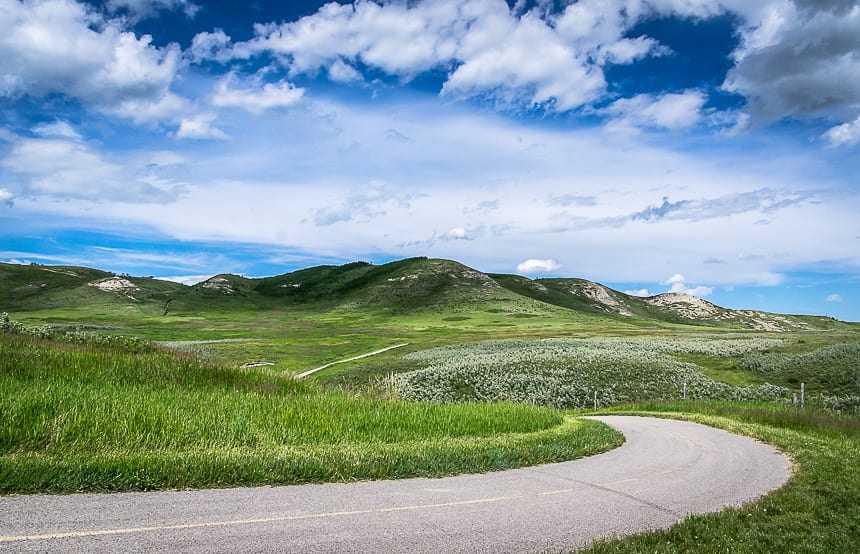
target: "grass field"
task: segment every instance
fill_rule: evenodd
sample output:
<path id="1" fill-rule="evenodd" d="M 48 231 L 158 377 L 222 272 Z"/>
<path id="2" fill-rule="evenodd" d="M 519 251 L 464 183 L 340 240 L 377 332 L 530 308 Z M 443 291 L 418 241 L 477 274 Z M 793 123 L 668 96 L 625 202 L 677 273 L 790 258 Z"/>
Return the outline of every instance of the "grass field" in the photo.
<path id="1" fill-rule="evenodd" d="M 587 298 L 569 296 L 579 280 L 530 280 L 494 275 L 503 287 L 489 286 L 487 278 L 455 263 L 435 260 L 406 260 L 378 268 L 364 264 L 318 268 L 260 281 L 225 275 L 229 292 L 199 288 L 191 290 L 153 279 L 133 278 L 135 300 L 97 290 L 87 283 L 112 275 L 84 268 L 0 268 L 0 307 L 36 332 L 0 332 L 0 419 L 7 424 L 0 428 L 0 493 L 142 490 L 354 480 L 485 471 L 573 458 L 610 449 L 623 439 L 603 425 L 571 417 L 581 413 L 559 410 L 592 406 L 595 390 L 604 413 L 634 413 L 686 418 L 754 437 L 782 449 L 797 461 L 796 474 L 787 486 L 749 507 L 690 519 L 668 531 L 594 545 L 593 552 L 859 552 L 860 460 L 860 327 L 823 318 L 795 317 L 794 332 L 778 333 L 726 327 L 725 320 L 694 323 L 616 293 L 635 316 L 612 315 Z M 408 346 L 352 362 L 336 365 L 298 382 L 293 374 L 402 343 Z M 790 407 L 801 383 L 805 383 L 807 410 Z M 689 401 L 676 403 L 686 382 Z M 243 369 L 250 361 L 271 364 Z"/>
<path id="2" fill-rule="evenodd" d="M 501 469 L 567 459 L 600 452 L 621 443 L 619 435 L 605 427 L 581 421 L 566 421 L 559 412 L 547 408 L 510 404 L 483 404 L 443 405 L 377 399 L 326 389 L 281 375 L 249 369 L 242 370 L 159 349 L 129 351 L 116 344 L 107 345 L 49 340 L 16 333 L 0 333 L 0 414 L 5 425 L 0 430 L 0 493 L 142 490 L 276 484 L 443 475 Z"/>

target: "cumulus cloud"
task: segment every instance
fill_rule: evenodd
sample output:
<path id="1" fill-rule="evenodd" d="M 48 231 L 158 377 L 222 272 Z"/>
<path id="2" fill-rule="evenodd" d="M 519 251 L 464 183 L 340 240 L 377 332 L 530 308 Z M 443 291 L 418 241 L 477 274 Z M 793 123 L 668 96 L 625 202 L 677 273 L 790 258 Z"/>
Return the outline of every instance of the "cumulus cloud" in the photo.
<path id="1" fill-rule="evenodd" d="M 43 0 L 36 2 L 20 2 L 16 0 L 0 0 L 0 74 L 2 78 L 1 95 L 13 97 L 27 95 L 39 97 L 51 94 L 60 94 L 75 98 L 87 105 L 103 111 L 121 111 L 124 103 L 133 102 L 139 105 L 159 104 L 169 92 L 169 88 L 182 64 L 179 47 L 175 44 L 164 47 L 153 46 L 149 35 L 139 37 L 122 29 L 122 21 L 105 18 L 88 5 L 68 0 Z"/>
<path id="2" fill-rule="evenodd" d="M 553 259 L 528 259 L 517 265 L 517 270 L 519 273 L 526 274 L 550 273 L 556 271 L 561 268 L 561 265 Z"/>
<path id="3" fill-rule="evenodd" d="M 181 120 L 179 127 L 176 133 L 176 137 L 182 139 L 207 139 L 224 140 L 229 138 L 225 132 L 212 125 L 217 117 L 216 114 L 208 113 L 201 113 Z"/>
<path id="4" fill-rule="evenodd" d="M 14 194 L 10 191 L 4 188 L 0 188 L 0 206 L 12 207 L 14 204 Z"/>
<path id="5" fill-rule="evenodd" d="M 359 81 L 363 80 L 361 74 L 353 67 L 340 59 L 336 59 L 329 67 L 328 72 L 329 79 L 336 82 L 347 83 Z"/>
<path id="6" fill-rule="evenodd" d="M 702 109 L 707 99 L 702 91 L 691 90 L 680 93 L 669 93 L 657 96 L 646 94 L 637 95 L 631 98 L 624 98 L 617 100 L 604 109 L 599 112 L 612 118 L 612 124 L 630 127 L 644 127 L 663 128 L 671 130 L 679 130 L 691 127 L 698 123 L 702 117 Z"/>
<path id="7" fill-rule="evenodd" d="M 253 83 L 249 86 L 238 88 L 234 88 L 238 81 L 237 77 L 231 73 L 219 81 L 212 98 L 212 105 L 219 107 L 236 107 L 257 115 L 269 109 L 291 106 L 299 102 L 304 94 L 304 90 L 288 82 L 282 80 L 277 83 Z"/>
<path id="8" fill-rule="evenodd" d="M 765 123 L 787 117 L 806 117 L 829 116 L 838 118 L 855 117 L 860 108 L 860 5 L 852 1 L 813 2 L 805 0 L 773 0 L 766 2 L 735 3 L 723 0 L 744 17 L 739 31 L 741 45 L 734 54 L 736 64 L 728 73 L 722 88 L 746 96 L 751 123 Z"/>
<path id="9" fill-rule="evenodd" d="M 831 146 L 836 147 L 846 145 L 852 145 L 860 143 L 860 116 L 853 121 L 830 128 L 823 136 L 830 144 Z"/>
<path id="10" fill-rule="evenodd" d="M 328 3 L 312 14 L 291 22 L 257 24 L 251 40 L 234 43 L 222 29 L 199 33 L 183 55 L 178 45 L 156 46 L 148 35 L 136 36 L 127 25 L 168 10 L 194 17 L 200 8 L 189 0 L 109 0 L 99 8 L 76 0 L 0 1 L 0 95 L 10 97 L 62 94 L 100 111 L 142 122 L 178 121 L 189 112 L 189 103 L 170 89 L 187 62 L 221 62 L 271 56 L 292 75 L 324 75 L 338 83 L 365 83 L 364 69 L 408 81 L 429 70 L 446 76 L 438 93 L 451 98 L 483 98 L 498 107 L 566 111 L 587 108 L 610 119 L 612 129 L 686 129 L 701 121 L 707 93 L 695 90 L 617 99 L 609 104 L 605 68 L 672 53 L 652 37 L 631 32 L 641 22 L 660 17 L 704 18 L 731 13 L 740 42 L 722 87 L 747 99 L 745 110 L 736 114 L 738 128 L 790 117 L 826 117 L 836 124 L 823 136 L 834 146 L 860 142 L 860 7 L 853 1 L 765 0 L 751 3 L 744 0 L 582 0 L 572 3 L 539 2 L 511 5 L 503 0 L 470 0 Z M 256 112 L 297 102 L 303 90 L 284 80 L 248 88 L 222 82 L 212 98 L 220 106 L 232 106 Z"/>
<path id="11" fill-rule="evenodd" d="M 219 62 L 225 62 L 229 61 L 232 55 L 228 47 L 231 41 L 231 37 L 226 34 L 223 30 L 218 29 L 213 32 L 202 32 L 197 34 L 193 37 L 191 45 L 186 52 L 186 56 L 193 62 L 197 63 L 201 63 L 207 60 L 211 60 Z"/>
<path id="12" fill-rule="evenodd" d="M 453 228 L 446 233 L 445 232 L 444 238 L 451 240 L 461 240 L 468 239 L 468 234 L 465 228 L 457 227 L 458 228 Z"/>
<path id="13" fill-rule="evenodd" d="M 564 111 L 573 109 L 598 99 L 607 85 L 602 70 L 568 44 L 545 22 L 527 13 L 519 19 L 512 18 L 501 11 L 488 14 L 472 23 L 469 33 L 464 36 L 456 59 L 451 62 L 458 65 L 442 86 L 442 94 L 453 97 L 479 97 L 491 94 L 500 106 L 521 105 Z"/>
<path id="14" fill-rule="evenodd" d="M 118 116 L 130 119 L 138 124 L 145 124 L 164 121 L 172 123 L 176 123 L 181 117 L 194 109 L 191 103 L 186 99 L 171 92 L 168 92 L 156 100 L 131 98 L 122 101 L 114 106 L 102 108 L 102 111 Z"/>
<path id="15" fill-rule="evenodd" d="M 628 290 L 623 291 L 626 295 L 641 297 L 648 297 L 652 295 L 647 288 L 642 288 L 644 289 Z"/>
<path id="16" fill-rule="evenodd" d="M 675 274 L 662 283 L 662 284 L 671 286 L 668 292 L 678 293 L 682 293 L 698 297 L 703 297 L 711 295 L 714 292 L 712 287 L 703 286 L 689 287 L 686 283 L 685 277 L 681 274 Z"/>
<path id="17" fill-rule="evenodd" d="M 429 70 L 447 74 L 440 93 L 452 98 L 486 98 L 500 108 L 521 107 L 563 111 L 598 105 L 607 99 L 606 66 L 635 63 L 647 57 L 672 55 L 671 51 L 652 37 L 630 33 L 641 22 L 656 18 L 702 19 L 731 14 L 740 44 L 733 54 L 734 66 L 725 77 L 722 87 L 747 99 L 746 111 L 736 114 L 738 128 L 789 117 L 827 116 L 841 122 L 853 120 L 860 109 L 860 5 L 853 1 L 764 0 L 756 3 L 743 0 L 581 0 L 569 3 L 540 2 L 511 5 L 503 0 L 417 0 L 413 2 L 377 2 L 358 0 L 351 3 L 327 3 L 315 13 L 292 22 L 257 24 L 254 39 L 233 44 L 223 30 L 198 34 L 190 50 L 190 59 L 221 61 L 272 54 L 293 75 L 327 73 L 331 80 L 345 83 L 365 81 L 358 68 L 366 68 L 408 81 Z M 684 129 L 699 122 L 706 95 L 698 90 L 654 96 L 645 95 L 617 100 L 604 113 L 630 129 L 641 127 Z M 180 0 L 160 0 L 173 5 Z"/>
<path id="18" fill-rule="evenodd" d="M 582 0 L 557 13 L 540 3 L 532 9 L 511 8 L 504 0 L 458 0 L 379 3 L 363 0 L 348 4 L 328 3 L 311 15 L 292 22 L 257 25 L 254 39 L 232 45 L 224 32 L 199 34 L 192 47 L 195 59 L 245 59 L 265 53 L 276 55 L 293 75 L 324 70 L 334 82 L 362 81 L 355 62 L 407 81 L 424 71 L 441 70 L 449 74 L 440 92 L 454 98 L 489 97 L 502 106 L 523 105 L 561 111 L 571 110 L 601 98 L 606 86 L 603 68 L 610 64 L 628 64 L 650 55 L 664 55 L 669 51 L 650 36 L 625 36 L 630 29 L 643 18 L 669 9 L 689 14 L 690 9 L 629 0 Z"/>
<path id="19" fill-rule="evenodd" d="M 842 298 L 840 294 L 831 294 L 826 297 L 826 301 L 831 302 L 841 302 Z"/>

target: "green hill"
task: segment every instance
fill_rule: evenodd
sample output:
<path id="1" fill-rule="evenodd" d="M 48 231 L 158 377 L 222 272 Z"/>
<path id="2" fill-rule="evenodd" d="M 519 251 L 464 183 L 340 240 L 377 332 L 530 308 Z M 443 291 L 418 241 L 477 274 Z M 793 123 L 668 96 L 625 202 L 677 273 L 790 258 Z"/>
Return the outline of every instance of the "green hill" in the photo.
<path id="1" fill-rule="evenodd" d="M 86 267 L 0 264 L 0 311 L 26 311 L 96 307 L 105 311 L 134 310 L 147 316 L 247 309 L 259 310 L 294 309 L 305 311 L 357 310 L 392 315 L 427 313 L 465 314 L 478 312 L 523 317 L 587 317 L 633 325 L 674 324 L 767 331 L 793 331 L 841 328 L 849 325 L 825 317 L 791 316 L 754 311 L 728 310 L 687 294 L 669 293 L 643 298 L 631 296 L 587 280 L 570 278 L 532 279 L 516 275 L 486 274 L 454 261 L 440 259 L 410 258 L 380 265 L 358 262 L 337 266 L 318 266 L 276 276 L 256 279 L 227 274 L 217 275 L 192 287 L 157 279 L 114 274 Z"/>
<path id="2" fill-rule="evenodd" d="M 0 263 L 0 310 L 30 310 L 72 307 L 84 305 L 109 305 L 122 306 L 155 303 L 162 304 L 185 288 L 180 284 L 149 278 L 122 276 L 100 270 L 75 266 L 20 265 Z"/>
<path id="3" fill-rule="evenodd" d="M 632 296 L 584 279 L 554 278 L 532 280 L 521 276 L 491 274 L 492 278 L 510 290 L 531 298 L 577 311 L 606 315 L 622 319 L 700 325 L 711 327 L 768 331 L 795 331 L 829 329 L 840 327 L 840 323 L 829 317 L 784 315 L 752 310 L 733 310 L 720 307 L 700 298 L 681 293 L 667 293 L 646 297 Z"/>

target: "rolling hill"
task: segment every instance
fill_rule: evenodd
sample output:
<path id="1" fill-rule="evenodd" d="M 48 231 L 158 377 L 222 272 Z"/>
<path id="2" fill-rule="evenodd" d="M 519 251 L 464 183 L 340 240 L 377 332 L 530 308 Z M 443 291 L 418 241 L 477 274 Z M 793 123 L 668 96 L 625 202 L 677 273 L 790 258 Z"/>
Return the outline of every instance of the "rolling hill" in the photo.
<path id="1" fill-rule="evenodd" d="M 236 307 L 263 309 L 289 308 L 316 311 L 345 310 L 366 310 L 394 315 L 421 312 L 441 312 L 464 313 L 480 310 L 522 317 L 574 314 L 645 324 L 680 324 L 763 331 L 792 331 L 826 329 L 847 325 L 827 317 L 784 315 L 748 310 L 730 310 L 686 294 L 669 293 L 643 298 L 628 295 L 591 281 L 569 278 L 530 279 L 516 275 L 483 273 L 454 261 L 438 259 L 411 258 L 380 265 L 358 262 L 337 266 L 318 266 L 267 278 L 249 278 L 228 274 L 216 275 L 192 287 L 148 277 L 119 276 L 101 270 L 74 266 L 18 265 L 0 263 L 0 311 L 26 311 L 99 305 L 111 310 L 134 309 L 153 316 Z"/>

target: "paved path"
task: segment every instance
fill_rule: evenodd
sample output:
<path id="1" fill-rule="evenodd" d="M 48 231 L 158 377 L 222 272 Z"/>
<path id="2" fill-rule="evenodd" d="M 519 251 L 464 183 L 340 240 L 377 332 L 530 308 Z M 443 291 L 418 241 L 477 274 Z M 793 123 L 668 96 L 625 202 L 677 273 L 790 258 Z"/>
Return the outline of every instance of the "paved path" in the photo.
<path id="1" fill-rule="evenodd" d="M 125 494 L 0 497 L 0 551 L 105 552 L 182 552 L 535 552 L 564 550 L 585 545 L 597 537 L 633 533 L 672 525 L 690 513 L 709 512 L 748 502 L 783 484 L 789 476 L 789 461 L 771 447 L 723 431 L 687 422 L 636 417 L 610 416 L 597 418 L 624 432 L 627 440 L 624 446 L 604 454 L 580 460 L 503 472 L 438 479 L 419 479 L 282 487 Z"/>

